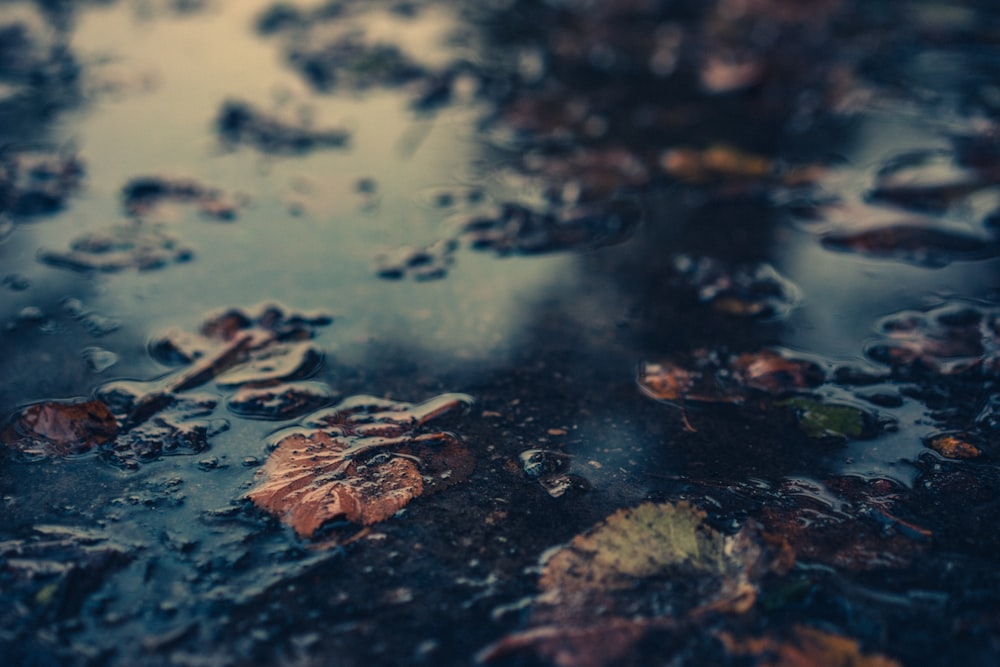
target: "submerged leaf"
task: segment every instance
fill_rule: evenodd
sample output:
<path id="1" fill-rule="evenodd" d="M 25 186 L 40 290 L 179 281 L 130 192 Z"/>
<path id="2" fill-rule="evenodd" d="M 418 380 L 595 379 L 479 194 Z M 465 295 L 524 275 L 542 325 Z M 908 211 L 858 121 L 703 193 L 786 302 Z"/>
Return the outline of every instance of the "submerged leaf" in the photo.
<path id="1" fill-rule="evenodd" d="M 935 451 L 943 457 L 951 459 L 975 459 L 981 457 L 983 454 L 982 450 L 961 434 L 939 434 L 927 439 L 926 446 Z"/>
<path id="2" fill-rule="evenodd" d="M 779 402 L 779 406 L 792 408 L 796 414 L 800 428 L 811 438 L 860 438 L 870 431 L 870 425 L 874 420 L 866 411 L 849 405 L 823 402 L 803 397 L 795 397 Z"/>
<path id="3" fill-rule="evenodd" d="M 8 425 L 0 434 L 0 440 L 9 447 L 26 454 L 36 456 L 63 456 L 85 452 L 113 440 L 118 433 L 118 423 L 108 406 L 97 399 L 84 402 L 68 403 L 52 401 L 30 405 L 16 414 Z"/>
<path id="4" fill-rule="evenodd" d="M 455 436 L 448 433 L 420 433 L 420 426 L 433 418 L 469 403 L 469 397 L 457 394 L 445 394 L 420 404 L 399 403 L 367 396 L 353 397 L 303 420 L 303 426 L 279 438 L 274 450 L 259 473 L 259 483 L 247 496 L 258 507 L 277 516 L 303 537 L 311 537 L 326 523 L 339 520 L 368 525 L 387 519 L 426 491 L 436 490 L 463 480 L 471 473 L 474 461 L 470 452 Z"/>

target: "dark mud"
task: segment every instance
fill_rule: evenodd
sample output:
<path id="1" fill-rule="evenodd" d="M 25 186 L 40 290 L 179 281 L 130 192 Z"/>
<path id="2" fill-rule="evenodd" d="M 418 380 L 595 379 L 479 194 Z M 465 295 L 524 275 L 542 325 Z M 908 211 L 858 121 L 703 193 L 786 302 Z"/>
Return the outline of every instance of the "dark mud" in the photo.
<path id="1" fill-rule="evenodd" d="M 363 2 L 289 3 L 173 0 L 23 1 L 0 7 L 0 573 L 0 652 L 10 665 L 471 664 L 494 655 L 496 664 L 785 664 L 805 650 L 814 664 L 837 664 L 831 646 L 894 665 L 993 665 L 1000 659 L 999 505 L 997 264 L 1000 157 L 995 73 L 997 12 L 989 3 L 797 2 Z M 640 578 L 627 592 L 587 589 L 613 616 L 568 602 L 547 613 L 542 560 L 613 514 L 649 502 L 698 506 L 713 536 L 750 539 L 769 566 L 745 575 L 745 597 L 719 597 L 736 574 Z M 336 449 L 333 466 L 303 469 L 316 490 L 340 489 L 360 511 L 324 511 L 302 531 L 253 492 L 285 456 L 300 464 L 301 451 L 275 449 L 289 428 L 318 431 L 308 416 L 350 397 L 370 401 L 346 422 L 321 426 Z M 459 393 L 476 401 L 465 413 L 427 400 Z M 617 656 L 601 660 L 599 643 L 613 635 Z"/>

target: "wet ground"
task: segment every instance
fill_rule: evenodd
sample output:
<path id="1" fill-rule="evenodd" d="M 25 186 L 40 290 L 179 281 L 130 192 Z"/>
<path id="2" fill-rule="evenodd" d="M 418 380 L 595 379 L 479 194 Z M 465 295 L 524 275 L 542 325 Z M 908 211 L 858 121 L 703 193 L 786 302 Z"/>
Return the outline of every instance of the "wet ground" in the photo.
<path id="1" fill-rule="evenodd" d="M 991 665 L 1000 660 L 1000 569 L 997 560 L 1000 327 L 997 280 L 1000 251 L 1000 89 L 995 74 L 1000 17 L 988 2 L 857 3 L 835 0 L 381 2 L 277 3 L 266 0 L 115 0 L 73 3 L 41 0 L 0 5 L 0 599 L 0 649 L 9 665 L 559 664 Z M 693 529 L 700 553 L 681 544 Z"/>

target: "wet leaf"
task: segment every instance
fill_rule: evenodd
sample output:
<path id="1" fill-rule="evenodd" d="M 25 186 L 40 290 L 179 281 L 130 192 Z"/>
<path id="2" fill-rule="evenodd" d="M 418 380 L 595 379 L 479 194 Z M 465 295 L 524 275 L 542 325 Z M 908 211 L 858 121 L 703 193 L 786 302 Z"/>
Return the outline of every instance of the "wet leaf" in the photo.
<path id="1" fill-rule="evenodd" d="M 317 382 L 298 382 L 266 387 L 246 387 L 239 390 L 227 399 L 227 407 L 233 412 L 241 416 L 254 418 L 280 420 L 291 419 L 316 410 L 332 402 L 335 395 L 326 384 Z"/>
<path id="2" fill-rule="evenodd" d="M 729 356 L 706 350 L 696 350 L 683 362 L 668 361 L 657 363 L 647 363 L 641 366 L 638 375 L 638 384 L 643 393 L 655 399 L 669 402 L 742 403 L 754 392 L 776 395 L 816 387 L 824 382 L 825 374 L 822 368 L 813 361 L 789 357 L 781 352 L 766 349 L 755 352 Z"/>
<path id="3" fill-rule="evenodd" d="M 64 456 L 85 452 L 114 440 L 119 430 L 116 418 L 105 404 L 97 399 L 83 402 L 66 403 L 51 401 L 30 405 L 14 415 L 7 426 L 0 434 L 0 440 L 8 447 L 31 456 Z"/>
<path id="4" fill-rule="evenodd" d="M 484 215 L 470 215 L 460 226 L 459 233 L 474 249 L 491 250 L 501 255 L 514 254 L 541 254 L 553 252 L 593 249 L 622 242 L 631 236 L 641 220 L 641 211 L 636 203 L 623 200 L 599 204 L 592 204 L 549 212 L 540 212 L 518 204 L 507 204 L 498 211 Z"/>
<path id="5" fill-rule="evenodd" d="M 938 434 L 927 439 L 925 443 L 928 448 L 932 449 L 945 458 L 954 459 L 975 459 L 981 457 L 983 453 L 981 449 L 970 441 L 968 437 L 963 434 Z"/>
<path id="6" fill-rule="evenodd" d="M 883 655 L 862 653 L 860 643 L 848 637 L 829 633 L 803 625 L 796 625 L 792 631 L 792 636 L 785 642 L 772 637 L 752 638 L 737 638 L 728 633 L 720 633 L 719 637 L 730 654 L 755 657 L 760 665 L 770 667 L 810 667 L 814 666 L 873 667 L 900 667 L 900 663 Z"/>
<path id="7" fill-rule="evenodd" d="M 68 197 L 79 188 L 84 175 L 84 165 L 77 156 L 69 153 L 40 151 L 4 151 L 0 156 L 0 212 L 8 212 L 15 216 L 32 216 L 50 214 L 63 208 Z M 10 53 L 5 51 L 5 59 Z"/>
<path id="8" fill-rule="evenodd" d="M 684 287 L 694 290 L 699 301 L 710 304 L 715 310 L 731 315 L 742 317 L 777 318 L 786 316 L 801 302 L 801 292 L 797 286 L 779 273 L 770 264 L 730 267 L 715 259 L 706 257 L 696 259 L 686 255 L 681 255 L 674 259 L 674 267 L 678 273 L 679 281 Z"/>
<path id="9" fill-rule="evenodd" d="M 445 277 L 454 262 L 454 252 L 457 248 L 457 243 L 451 240 L 436 242 L 428 246 L 406 247 L 378 255 L 375 260 L 377 276 L 386 279 L 399 279 L 408 278 L 420 281 L 439 279 Z"/>
<path id="10" fill-rule="evenodd" d="M 852 252 L 873 257 L 895 259 L 926 267 L 943 267 L 954 261 L 985 259 L 997 255 L 1000 250 L 996 243 L 990 240 L 962 232 L 933 227 L 901 224 L 878 228 L 828 233 L 822 237 L 823 246 L 829 249 L 842 252 Z"/>
<path id="11" fill-rule="evenodd" d="M 827 480 L 822 484 L 785 483 L 783 490 L 786 497 L 794 502 L 790 504 L 772 504 L 765 507 L 760 519 L 770 539 L 784 542 L 798 561 L 819 563 L 849 571 L 865 571 L 905 567 L 928 548 L 931 535 L 928 531 L 896 515 L 894 508 L 900 498 L 900 485 L 889 480 L 839 477 Z"/>
<path id="12" fill-rule="evenodd" d="M 268 115 L 246 102 L 237 100 L 227 100 L 223 104 L 216 119 L 216 129 L 222 142 L 231 146 L 243 144 L 248 145 L 264 153 L 275 154 L 300 154 L 323 148 L 342 148 L 348 144 L 351 135 L 346 129 L 315 129 L 304 123 L 281 119 L 275 116 Z"/>
<path id="13" fill-rule="evenodd" d="M 791 408 L 795 411 L 799 426 L 805 434 L 812 438 L 860 438 L 871 434 L 874 419 L 868 412 L 849 405 L 823 402 L 803 397 L 795 397 L 778 402 L 779 406 Z"/>
<path id="14" fill-rule="evenodd" d="M 91 592 L 95 590 L 113 573 L 132 561 L 134 549 L 112 542 L 104 532 L 73 527 L 50 525 L 36 525 L 29 534 L 11 539 L 0 540 L 0 577 L 7 602 L 0 610 L 0 624 L 8 631 L 13 631 L 34 618 L 46 618 L 50 624 L 52 619 L 69 618 L 77 614 Z"/>
<path id="15" fill-rule="evenodd" d="M 912 373 L 928 372 L 936 374 L 949 375 L 977 371 L 992 373 L 997 368 L 996 343 L 1000 329 L 997 315 L 993 310 L 965 304 L 948 304 L 926 312 L 904 311 L 886 317 L 877 324 L 876 329 L 882 340 L 868 345 L 866 352 L 873 360 L 890 365 L 896 372 Z"/>
<path id="16" fill-rule="evenodd" d="M 190 367 L 172 377 L 168 383 L 170 390 L 177 392 L 200 386 L 214 380 L 224 387 L 273 384 L 302 377 L 314 371 L 322 361 L 322 353 L 307 340 L 314 337 L 317 329 L 330 323 L 332 319 L 326 315 L 290 313 L 275 305 L 264 305 L 252 310 L 231 309 L 211 315 L 202 323 L 199 333 L 194 334 L 181 330 L 171 330 L 150 342 L 150 351 L 153 357 L 165 364 L 186 364 Z"/>
<path id="17" fill-rule="evenodd" d="M 754 527 L 746 526 L 734 536 L 723 536 L 704 523 L 705 513 L 686 502 L 674 504 L 647 504 L 619 511 L 559 549 L 546 561 L 539 583 L 540 594 L 534 601 L 529 629 L 509 635 L 480 653 L 479 660 L 488 661 L 514 653 L 528 652 L 543 656 L 564 667 L 593 667 L 616 663 L 650 628 L 676 628 L 679 621 L 695 621 L 710 613 L 743 613 L 753 605 L 757 595 L 755 580 L 770 568 L 784 569 L 787 564 L 771 559 L 757 541 Z M 650 598 L 670 599 L 669 613 L 650 606 Z"/>
<path id="18" fill-rule="evenodd" d="M 150 270 L 161 268 L 176 262 L 186 262 L 192 258 L 193 251 L 181 245 L 176 238 L 164 232 L 161 226 L 134 222 L 114 226 L 78 237 L 72 242 L 69 250 L 63 251 L 41 248 L 38 254 L 39 260 L 49 265 L 81 272 L 115 272 L 127 269 Z"/>
<path id="19" fill-rule="evenodd" d="M 421 425 L 445 413 L 470 403 L 469 397 L 458 394 L 445 394 L 419 404 L 400 403 L 367 396 L 355 396 L 303 420 L 302 427 L 278 436 L 274 449 L 258 474 L 258 484 L 247 496 L 256 506 L 276 516 L 303 537 L 310 538 L 325 524 L 336 521 L 370 525 L 387 519 L 423 493 L 436 490 L 464 480 L 472 471 L 475 459 L 455 435 L 441 432 L 422 432 Z"/>
<path id="20" fill-rule="evenodd" d="M 122 189 L 122 203 L 127 214 L 136 218 L 148 216 L 165 203 L 185 203 L 194 204 L 205 217 L 228 221 L 236 219 L 240 205 L 235 199 L 228 198 L 221 190 L 204 185 L 193 179 L 161 176 L 143 176 L 131 179 Z"/>
<path id="21" fill-rule="evenodd" d="M 945 211 L 953 204 L 991 183 L 984 173 L 958 164 L 950 151 L 922 151 L 895 156 L 889 159 L 877 172 L 875 185 L 868 195 L 871 200 L 884 201 L 913 210 L 940 213 Z"/>

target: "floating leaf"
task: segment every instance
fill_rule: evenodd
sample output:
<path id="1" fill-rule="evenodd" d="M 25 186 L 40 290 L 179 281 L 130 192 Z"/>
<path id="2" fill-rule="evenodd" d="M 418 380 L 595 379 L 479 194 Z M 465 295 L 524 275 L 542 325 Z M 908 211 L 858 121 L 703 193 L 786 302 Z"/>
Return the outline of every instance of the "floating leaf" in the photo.
<path id="1" fill-rule="evenodd" d="M 970 441 L 967 437 L 962 434 L 938 434 L 927 439 L 925 443 L 927 447 L 935 451 L 943 457 L 951 459 L 975 459 L 980 457 L 984 454 L 981 449 Z"/>
<path id="2" fill-rule="evenodd" d="M 315 370 L 323 359 L 320 351 L 307 341 L 313 337 L 317 328 L 333 321 L 327 316 L 319 314 L 306 315 L 286 312 L 276 305 L 264 305 L 250 311 L 231 309 L 212 315 L 203 322 L 197 335 L 180 330 L 170 330 L 150 343 L 150 352 L 155 358 L 166 364 L 190 364 L 189 368 L 169 380 L 171 391 L 184 391 L 215 380 L 224 386 L 263 385 L 281 382 L 306 375 Z"/>
<path id="3" fill-rule="evenodd" d="M 458 244 L 450 239 L 425 246 L 400 248 L 392 252 L 382 253 L 376 257 L 376 273 L 380 278 L 389 279 L 411 278 L 420 281 L 437 279 L 445 277 L 454 262 L 454 253 Z"/>
<path id="4" fill-rule="evenodd" d="M 693 352 L 685 363 L 669 361 L 643 364 L 639 369 L 638 384 L 643 392 L 654 399 L 672 402 L 685 401 L 741 404 L 755 391 L 775 395 L 815 387 L 824 382 L 825 374 L 820 365 L 808 360 L 791 358 L 780 352 L 767 349 L 739 355 L 724 356 L 704 349 Z"/>
<path id="5" fill-rule="evenodd" d="M 49 265 L 81 272 L 115 272 L 127 269 L 150 270 L 161 268 L 175 262 L 187 262 L 193 255 L 193 251 L 181 245 L 176 238 L 165 233 L 161 226 L 132 222 L 125 224 L 117 225 L 79 237 L 72 242 L 69 250 L 63 251 L 40 248 L 38 255 L 39 260 Z"/>
<path id="6" fill-rule="evenodd" d="M 645 503 L 633 509 L 620 510 L 558 550 L 546 562 L 539 583 L 540 594 L 533 603 L 530 628 L 506 637 L 479 653 L 479 660 L 488 661 L 514 653 L 529 652 L 543 656 L 564 667 L 596 667 L 614 663 L 630 650 L 650 628 L 673 628 L 681 618 L 695 621 L 708 613 L 743 613 L 755 603 L 757 591 L 754 581 L 769 568 L 784 569 L 787 564 L 770 560 L 756 540 L 753 527 L 746 527 L 734 536 L 725 537 L 704 524 L 705 513 L 685 502 L 674 504 Z M 669 615 L 649 602 L 653 598 L 671 600 Z"/>
<path id="7" fill-rule="evenodd" d="M 0 212 L 8 212 L 16 216 L 33 216 L 53 213 L 63 208 L 69 195 L 78 189 L 84 174 L 84 165 L 75 155 L 67 153 L 39 151 L 4 151 L 0 156 Z"/>
<path id="8" fill-rule="evenodd" d="M 31 456 L 63 456 L 85 452 L 113 440 L 118 435 L 118 424 L 116 418 L 103 402 L 96 400 L 68 403 L 52 401 L 30 405 L 14 415 L 7 427 L 0 433 L 0 441 L 11 448 Z"/>
<path id="9" fill-rule="evenodd" d="M 194 203 L 204 216 L 220 220 L 232 220 L 236 217 L 240 206 L 237 201 L 227 198 L 222 191 L 202 184 L 194 179 L 157 176 L 144 176 L 131 179 L 122 189 L 122 200 L 126 213 L 131 216 L 140 217 L 148 215 L 164 203 Z"/>
<path id="10" fill-rule="evenodd" d="M 883 340 L 869 345 L 866 351 L 871 358 L 904 372 L 926 372 L 948 375 L 977 370 L 994 373 L 997 366 L 997 343 L 1000 338 L 1000 320 L 994 310 L 968 305 L 953 305 L 949 304 L 926 312 L 906 311 L 894 314 L 881 320 L 876 327 Z"/>
<path id="11" fill-rule="evenodd" d="M 808 626 L 797 625 L 793 628 L 791 638 L 787 641 L 780 641 L 772 637 L 739 639 L 728 633 L 720 633 L 719 636 L 728 651 L 733 655 L 754 657 L 762 667 L 800 667 L 819 666 L 868 667 L 900 667 L 900 663 L 880 654 L 862 654 L 859 642 L 850 638 L 825 632 Z"/>
<path id="12" fill-rule="evenodd" d="M 942 267 L 954 261 L 983 259 L 995 256 L 1000 252 L 1000 246 L 991 240 L 962 232 L 932 227 L 902 224 L 878 228 L 828 233 L 822 237 L 823 246 L 831 250 L 856 253 L 874 257 L 897 259 L 922 266 L 933 267 Z"/>
<path id="13" fill-rule="evenodd" d="M 318 409 L 331 402 L 335 395 L 326 384 L 315 382 L 298 382 L 266 387 L 244 387 L 228 398 L 227 407 L 233 412 L 241 416 L 264 419 L 283 420 L 294 418 Z"/>
<path id="14" fill-rule="evenodd" d="M 694 290 L 699 301 L 710 304 L 717 311 L 736 316 L 769 318 L 786 316 L 801 301 L 801 292 L 792 282 L 780 274 L 770 264 L 759 264 L 747 266 L 729 267 L 717 260 L 707 257 L 696 259 L 681 254 L 673 261 L 683 287 Z"/>
<path id="15" fill-rule="evenodd" d="M 458 394 L 445 394 L 419 404 L 400 403 L 368 396 L 355 396 L 303 420 L 302 427 L 278 437 L 275 448 L 258 474 L 258 485 L 246 496 L 258 507 L 277 516 L 303 537 L 311 537 L 326 523 L 340 520 L 368 526 L 389 518 L 416 497 L 463 480 L 470 474 L 474 463 L 471 453 L 456 437 L 448 433 L 420 433 L 420 426 L 440 415 L 469 403 L 471 398 Z"/>
<path id="16" fill-rule="evenodd" d="M 978 190 L 991 185 L 991 181 L 984 172 L 957 164 L 951 151 L 921 151 L 896 156 L 888 160 L 877 172 L 875 185 L 868 195 L 870 199 L 889 202 L 909 209 L 938 213 L 944 212 L 951 205 Z"/>
<path id="17" fill-rule="evenodd" d="M 235 100 L 227 100 L 223 104 L 216 120 L 216 128 L 222 141 L 230 145 L 247 144 L 264 153 L 281 154 L 299 154 L 322 148 L 340 148 L 346 146 L 350 136 L 349 132 L 343 129 L 314 129 L 300 122 L 286 121 L 266 114 L 246 102 Z"/>
<path id="18" fill-rule="evenodd" d="M 849 405 L 823 402 L 803 397 L 795 397 L 778 402 L 779 406 L 791 408 L 795 411 L 799 426 L 805 434 L 812 438 L 859 438 L 871 433 L 874 420 L 868 412 Z"/>
<path id="19" fill-rule="evenodd" d="M 498 211 L 471 215 L 459 224 L 459 233 L 476 249 L 493 251 L 500 255 L 517 254 L 541 254 L 553 252 L 592 249 L 622 242 L 631 236 L 641 220 L 641 211 L 635 203 L 625 200 L 614 200 L 603 204 L 594 203 L 552 212 L 540 212 L 519 204 L 507 204 Z"/>

